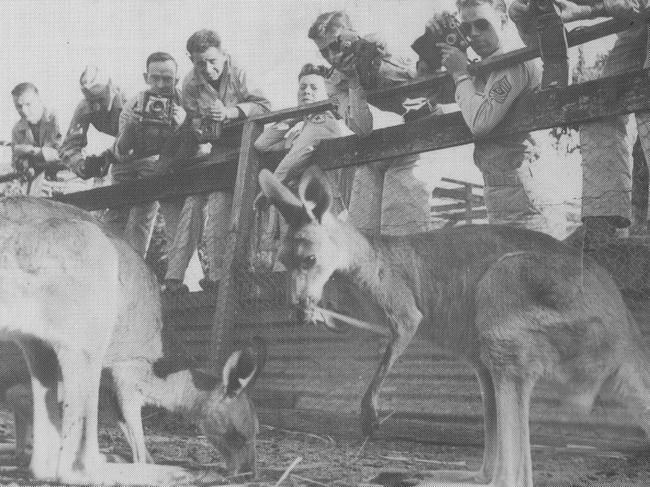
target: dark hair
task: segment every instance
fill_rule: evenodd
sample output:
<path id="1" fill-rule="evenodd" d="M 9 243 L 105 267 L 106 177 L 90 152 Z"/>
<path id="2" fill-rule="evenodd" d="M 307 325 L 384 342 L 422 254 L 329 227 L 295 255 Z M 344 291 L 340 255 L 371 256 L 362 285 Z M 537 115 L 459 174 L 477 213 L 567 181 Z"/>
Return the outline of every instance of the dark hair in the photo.
<path id="1" fill-rule="evenodd" d="M 299 81 L 303 76 L 312 75 L 317 75 L 327 79 L 328 68 L 322 65 L 315 65 L 311 63 L 306 63 L 301 69 L 298 76 Z"/>
<path id="2" fill-rule="evenodd" d="M 21 97 L 25 92 L 31 91 L 38 95 L 39 92 L 35 85 L 29 82 L 22 82 L 17 85 L 13 88 L 11 92 L 12 96 L 17 97 Z"/>
<path id="3" fill-rule="evenodd" d="M 314 40 L 314 39 L 323 38 L 328 33 L 334 32 L 338 28 L 342 27 L 352 29 L 351 19 L 345 11 L 333 11 L 331 12 L 327 12 L 319 15 L 310 28 L 308 32 L 308 38 Z"/>
<path id="4" fill-rule="evenodd" d="M 176 60 L 169 54 L 165 52 L 155 52 L 148 56 L 146 63 L 146 67 L 148 70 L 149 65 L 154 62 L 161 62 L 172 61 L 175 65 L 177 69 L 178 66 Z"/>
<path id="5" fill-rule="evenodd" d="M 470 6 L 477 6 L 482 4 L 486 4 L 492 6 L 495 10 L 507 15 L 507 8 L 505 0 L 456 0 L 456 5 L 459 10 L 462 8 Z"/>
<path id="6" fill-rule="evenodd" d="M 211 47 L 219 49 L 221 48 L 221 39 L 217 32 L 207 29 L 202 29 L 191 35 L 186 44 L 187 53 L 202 53 Z"/>

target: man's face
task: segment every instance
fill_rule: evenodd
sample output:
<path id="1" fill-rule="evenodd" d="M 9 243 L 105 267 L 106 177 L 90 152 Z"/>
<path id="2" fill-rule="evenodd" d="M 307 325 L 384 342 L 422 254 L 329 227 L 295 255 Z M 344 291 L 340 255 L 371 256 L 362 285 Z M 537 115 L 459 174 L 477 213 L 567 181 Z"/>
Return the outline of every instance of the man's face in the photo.
<path id="1" fill-rule="evenodd" d="M 461 29 L 471 38 L 471 47 L 481 58 L 485 58 L 495 52 L 503 43 L 503 39 L 505 31 L 506 17 L 488 4 L 481 3 L 479 6 L 467 6 L 460 9 L 460 13 Z"/>
<path id="2" fill-rule="evenodd" d="M 109 85 L 105 85 L 101 86 L 94 86 L 90 88 L 84 87 L 82 86 L 81 90 L 90 107 L 90 110 L 94 113 L 104 111 L 108 111 L 111 99 L 111 91 Z"/>
<path id="3" fill-rule="evenodd" d="M 219 78 L 223 71 L 226 58 L 226 54 L 221 50 L 213 46 L 212 46 L 202 53 L 191 53 L 190 58 L 196 69 L 210 80 L 215 81 Z"/>
<path id="4" fill-rule="evenodd" d="M 38 94 L 31 90 L 28 90 L 17 97 L 13 96 L 15 106 L 21 118 L 32 124 L 35 124 L 39 122 L 43 116 L 44 108 Z"/>
<path id="5" fill-rule="evenodd" d="M 163 94 L 168 95 L 173 94 L 176 85 L 178 81 L 176 63 L 170 59 L 165 61 L 155 61 L 148 64 L 147 71 L 144 75 L 145 82 L 149 85 L 150 91 L 156 94 Z"/>
<path id="6" fill-rule="evenodd" d="M 348 39 L 353 39 L 359 36 L 353 29 L 339 27 L 329 32 L 328 32 L 322 37 L 314 39 L 314 41 L 324 59 L 328 61 L 334 68 L 338 69 L 342 66 L 342 62 L 347 59 L 349 55 L 344 55 L 342 51 L 341 41 L 341 37 Z"/>
<path id="7" fill-rule="evenodd" d="M 328 95 L 325 80 L 322 76 L 315 74 L 308 74 L 300 78 L 297 97 L 298 99 L 298 105 L 302 105 L 316 102 L 328 99 Z"/>

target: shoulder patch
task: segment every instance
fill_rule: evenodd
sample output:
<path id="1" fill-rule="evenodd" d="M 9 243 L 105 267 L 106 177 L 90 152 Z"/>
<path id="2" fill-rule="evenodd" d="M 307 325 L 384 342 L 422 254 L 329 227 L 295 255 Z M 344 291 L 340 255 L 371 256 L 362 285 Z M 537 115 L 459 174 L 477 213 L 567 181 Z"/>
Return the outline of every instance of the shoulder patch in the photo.
<path id="1" fill-rule="evenodd" d="M 488 98 L 492 99 L 501 104 L 505 102 L 512 88 L 511 84 L 504 74 L 498 81 L 496 81 L 489 91 Z"/>

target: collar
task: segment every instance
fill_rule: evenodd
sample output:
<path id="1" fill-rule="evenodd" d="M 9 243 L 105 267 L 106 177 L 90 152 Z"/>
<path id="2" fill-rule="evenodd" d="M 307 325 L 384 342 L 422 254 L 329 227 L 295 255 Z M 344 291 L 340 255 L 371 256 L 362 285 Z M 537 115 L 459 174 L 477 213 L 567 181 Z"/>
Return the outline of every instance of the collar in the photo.
<path id="1" fill-rule="evenodd" d="M 24 131 L 25 130 L 31 130 L 31 127 L 29 122 L 25 119 L 21 118 L 16 124 L 17 128 Z M 37 123 L 45 123 L 49 120 L 51 115 L 50 114 L 47 108 L 44 108 L 44 110 L 42 116 Z"/>

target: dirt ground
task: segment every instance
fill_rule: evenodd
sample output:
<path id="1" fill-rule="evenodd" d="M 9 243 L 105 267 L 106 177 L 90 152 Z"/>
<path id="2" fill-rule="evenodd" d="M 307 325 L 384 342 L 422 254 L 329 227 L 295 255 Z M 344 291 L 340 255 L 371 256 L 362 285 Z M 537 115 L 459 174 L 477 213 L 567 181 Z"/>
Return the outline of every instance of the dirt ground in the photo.
<path id="1" fill-rule="evenodd" d="M 259 474 L 257 479 L 223 477 L 223 484 L 245 484 L 251 486 L 274 486 L 288 467 L 297 459 L 301 459 L 281 485 L 297 487 L 381 485 L 386 486 L 411 485 L 403 480 L 425 478 L 428 471 L 440 469 L 477 469 L 481 462 L 482 448 L 443 446 L 405 441 L 336 441 L 332 438 L 297 432 L 285 431 L 262 425 L 258 443 L 258 462 Z M 620 451 L 574 447 L 566 448 L 551 448 L 536 446 L 532 452 L 536 487 L 583 487 L 601 486 L 624 487 L 646 487 L 650 485 L 650 450 Z M 150 411 L 145 417 L 147 443 L 156 463 L 181 466 L 191 469 L 213 469 L 225 476 L 224 465 L 215 451 L 193 428 L 173 416 Z M 49 485 L 42 482 L 30 482 L 25 467 L 16 467 L 12 456 L 13 426 L 10 414 L 0 410 L 0 455 L 0 485 Z M 129 448 L 119 429 L 113 426 L 103 425 L 100 431 L 100 445 L 104 453 L 116 457 L 129 457 Z"/>

